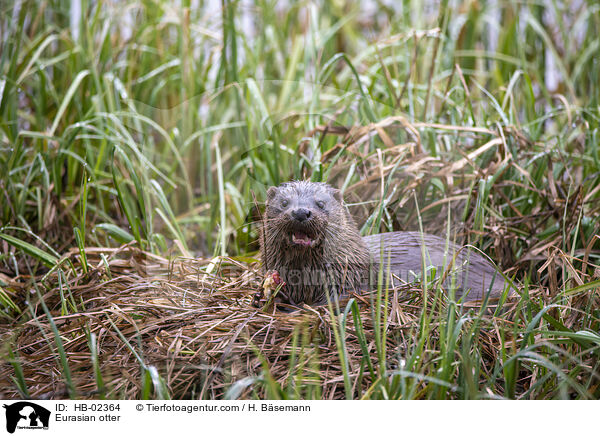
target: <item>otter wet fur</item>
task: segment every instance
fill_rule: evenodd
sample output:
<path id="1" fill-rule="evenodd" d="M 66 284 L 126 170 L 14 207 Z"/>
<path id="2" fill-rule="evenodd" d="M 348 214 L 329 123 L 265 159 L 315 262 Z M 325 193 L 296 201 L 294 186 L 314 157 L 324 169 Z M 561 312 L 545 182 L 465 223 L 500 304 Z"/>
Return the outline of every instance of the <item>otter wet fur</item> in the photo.
<path id="1" fill-rule="evenodd" d="M 371 288 L 380 267 L 402 281 L 392 280 L 393 285 L 412 281 L 422 273 L 422 267 L 434 266 L 437 277 L 444 273 L 444 287 L 453 290 L 449 294 L 467 301 L 484 299 L 489 291 L 490 299 L 496 299 L 504 292 L 505 282 L 502 276 L 487 259 L 472 249 L 464 249 L 437 236 L 415 232 L 393 232 L 361 237 L 357 227 L 343 202 L 341 192 L 327 184 L 302 181 L 293 181 L 268 189 L 265 215 L 261 227 L 260 244 L 264 270 L 277 272 L 285 284 L 280 291 L 280 300 L 293 304 L 319 305 L 327 303 L 327 297 Z"/>
<path id="2" fill-rule="evenodd" d="M 351 291 L 359 291 L 363 286 L 365 277 L 369 270 L 370 257 L 369 252 L 352 218 L 343 205 L 340 191 L 326 184 L 299 181 L 285 183 L 277 187 L 272 187 L 268 189 L 266 208 L 261 237 L 261 252 L 265 270 L 276 270 L 285 284 L 282 290 L 285 299 L 294 305 L 304 303 L 314 305 L 327 303 L 327 292 L 340 294 Z"/>

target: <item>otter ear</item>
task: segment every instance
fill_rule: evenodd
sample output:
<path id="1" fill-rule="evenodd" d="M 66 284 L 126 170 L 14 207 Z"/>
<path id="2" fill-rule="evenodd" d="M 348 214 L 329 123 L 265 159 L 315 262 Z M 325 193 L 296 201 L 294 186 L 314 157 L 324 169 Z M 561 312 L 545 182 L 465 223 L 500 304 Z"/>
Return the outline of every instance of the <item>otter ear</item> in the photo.
<path id="1" fill-rule="evenodd" d="M 340 190 L 335 188 L 330 188 L 330 192 L 331 194 L 335 199 L 341 203 L 342 201 L 343 203 L 343 196 Z"/>
<path id="2" fill-rule="evenodd" d="M 271 186 L 267 191 L 267 198 L 268 200 L 272 200 L 274 198 L 278 191 L 277 187 Z"/>

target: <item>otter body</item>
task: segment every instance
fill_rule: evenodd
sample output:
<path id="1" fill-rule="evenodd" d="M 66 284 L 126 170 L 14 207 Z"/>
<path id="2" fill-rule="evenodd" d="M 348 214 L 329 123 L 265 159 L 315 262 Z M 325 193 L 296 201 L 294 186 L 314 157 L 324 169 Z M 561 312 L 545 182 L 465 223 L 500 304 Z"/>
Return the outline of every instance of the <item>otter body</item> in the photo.
<path id="1" fill-rule="evenodd" d="M 260 236 L 261 253 L 265 270 L 276 270 L 285 284 L 281 291 L 284 300 L 293 304 L 305 304 L 317 305 L 327 303 L 327 297 L 373 287 L 380 267 L 401 280 L 394 279 L 391 284 L 396 285 L 415 280 L 422 272 L 423 267 L 435 267 L 436 275 L 445 274 L 444 286 L 455 290 L 454 294 L 457 298 L 463 295 L 465 300 L 482 300 L 489 290 L 491 298 L 497 298 L 504 290 L 505 280 L 483 256 L 472 250 L 464 250 L 440 237 L 416 232 L 393 232 L 361 237 L 356 225 L 343 203 L 340 191 L 324 183 L 300 182 L 289 182 L 268 189 L 266 209 Z"/>
<path id="2" fill-rule="evenodd" d="M 396 286 L 411 282 L 422 275 L 422 269 L 435 268 L 435 277 L 444 277 L 443 285 L 448 292 L 453 291 L 455 298 L 463 297 L 464 301 L 483 300 L 488 292 L 491 299 L 496 299 L 502 295 L 505 287 L 505 281 L 503 277 L 488 260 L 476 251 L 467 247 L 461 247 L 445 239 L 434 235 L 417 232 L 390 232 L 363 237 L 371 256 L 371 270 L 373 274 L 382 267 L 385 274 L 389 271 L 392 275 L 390 285 Z"/>

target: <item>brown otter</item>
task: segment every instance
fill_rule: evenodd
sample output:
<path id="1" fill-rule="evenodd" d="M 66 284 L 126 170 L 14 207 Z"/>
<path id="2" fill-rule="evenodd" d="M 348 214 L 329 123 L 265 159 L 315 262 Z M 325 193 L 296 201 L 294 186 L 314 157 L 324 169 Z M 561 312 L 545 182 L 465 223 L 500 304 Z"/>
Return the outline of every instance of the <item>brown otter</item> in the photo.
<path id="1" fill-rule="evenodd" d="M 411 282 L 422 273 L 423 267 L 435 267 L 436 276 L 445 275 L 444 287 L 465 300 L 482 300 L 488 291 L 491 298 L 497 299 L 505 289 L 505 280 L 489 261 L 473 250 L 465 250 L 437 236 L 415 232 L 393 232 L 361 237 L 354 221 L 344 205 L 340 191 L 324 183 L 293 181 L 268 189 L 265 215 L 262 226 L 260 241 L 264 269 L 277 271 L 285 285 L 282 290 L 284 300 L 293 304 L 305 303 L 315 305 L 327 303 L 327 296 L 362 290 L 374 285 L 383 258 L 383 271 L 388 271 L 405 282 Z M 392 285 L 400 284 L 395 280 Z"/>

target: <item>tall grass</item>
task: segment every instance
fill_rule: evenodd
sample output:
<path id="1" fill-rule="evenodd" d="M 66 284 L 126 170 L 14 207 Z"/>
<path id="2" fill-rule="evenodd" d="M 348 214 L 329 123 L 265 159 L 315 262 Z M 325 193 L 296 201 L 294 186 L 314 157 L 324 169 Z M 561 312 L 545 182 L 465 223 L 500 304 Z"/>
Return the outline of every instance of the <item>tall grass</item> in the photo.
<path id="1" fill-rule="evenodd" d="M 522 282 L 547 286 L 546 302 L 528 300 L 526 291 L 518 313 L 523 324 L 495 326 L 481 314 L 465 313 L 453 306 L 433 314 L 423 308 L 422 330 L 414 331 L 396 368 L 386 367 L 385 326 L 379 325 L 378 364 L 365 359 L 358 373 L 374 380 L 371 391 L 355 394 L 348 368 L 344 385 L 349 397 L 384 398 L 446 398 L 458 384 L 457 398 L 476 398 L 502 378 L 505 384 L 504 396 L 514 398 L 523 364 L 537 379 L 527 396 L 533 397 L 565 385 L 559 396 L 598 397 L 598 367 L 587 368 L 584 353 L 598 354 L 599 311 L 597 302 L 600 222 L 599 50 L 600 2 L 568 2 L 406 1 L 393 7 L 379 2 L 255 2 L 223 1 L 220 9 L 210 2 L 148 0 L 115 2 L 82 0 L 79 15 L 71 2 L 28 0 L 0 5 L 0 302 L 3 322 L 19 320 L 23 298 L 7 281 L 74 267 L 64 255 L 76 248 L 84 273 L 88 272 L 85 247 L 135 244 L 147 252 L 188 256 L 244 255 L 257 250 L 254 197 L 263 198 L 266 187 L 294 178 L 334 181 L 345 189 L 366 233 L 398 229 L 417 230 L 417 214 L 429 231 L 451 227 L 490 255 Z M 493 363 L 485 387 L 479 384 L 486 349 L 478 342 L 482 329 L 494 329 L 500 334 L 525 335 L 520 347 L 504 343 L 502 362 Z M 344 357 L 344 332 L 351 317 L 365 353 L 368 347 L 356 307 L 347 307 L 339 321 L 338 351 Z M 339 136 L 334 129 L 369 126 L 391 117 L 401 117 L 400 127 L 391 131 L 380 128 L 363 137 L 354 130 Z M 405 163 L 416 155 L 430 157 L 434 163 L 425 176 Z M 440 336 L 433 361 L 424 361 L 432 329 Z M 148 378 L 166 398 L 162 378 L 141 361 Z M 301 397 L 297 386 L 289 386 L 286 396 Z M 533 336 L 548 338 L 543 353 Z M 368 178 L 379 186 L 361 191 Z M 298 343 L 308 349 L 307 339 L 298 332 Z M 396 144 L 409 144 L 407 150 L 390 151 Z M 585 313 L 573 323 L 573 310 Z M 27 388 L 16 370 L 21 392 Z M 586 295 L 584 307 L 573 299 Z M 575 382 L 581 372 L 593 376 Z M 309 387 L 308 397 L 321 394 Z"/>

